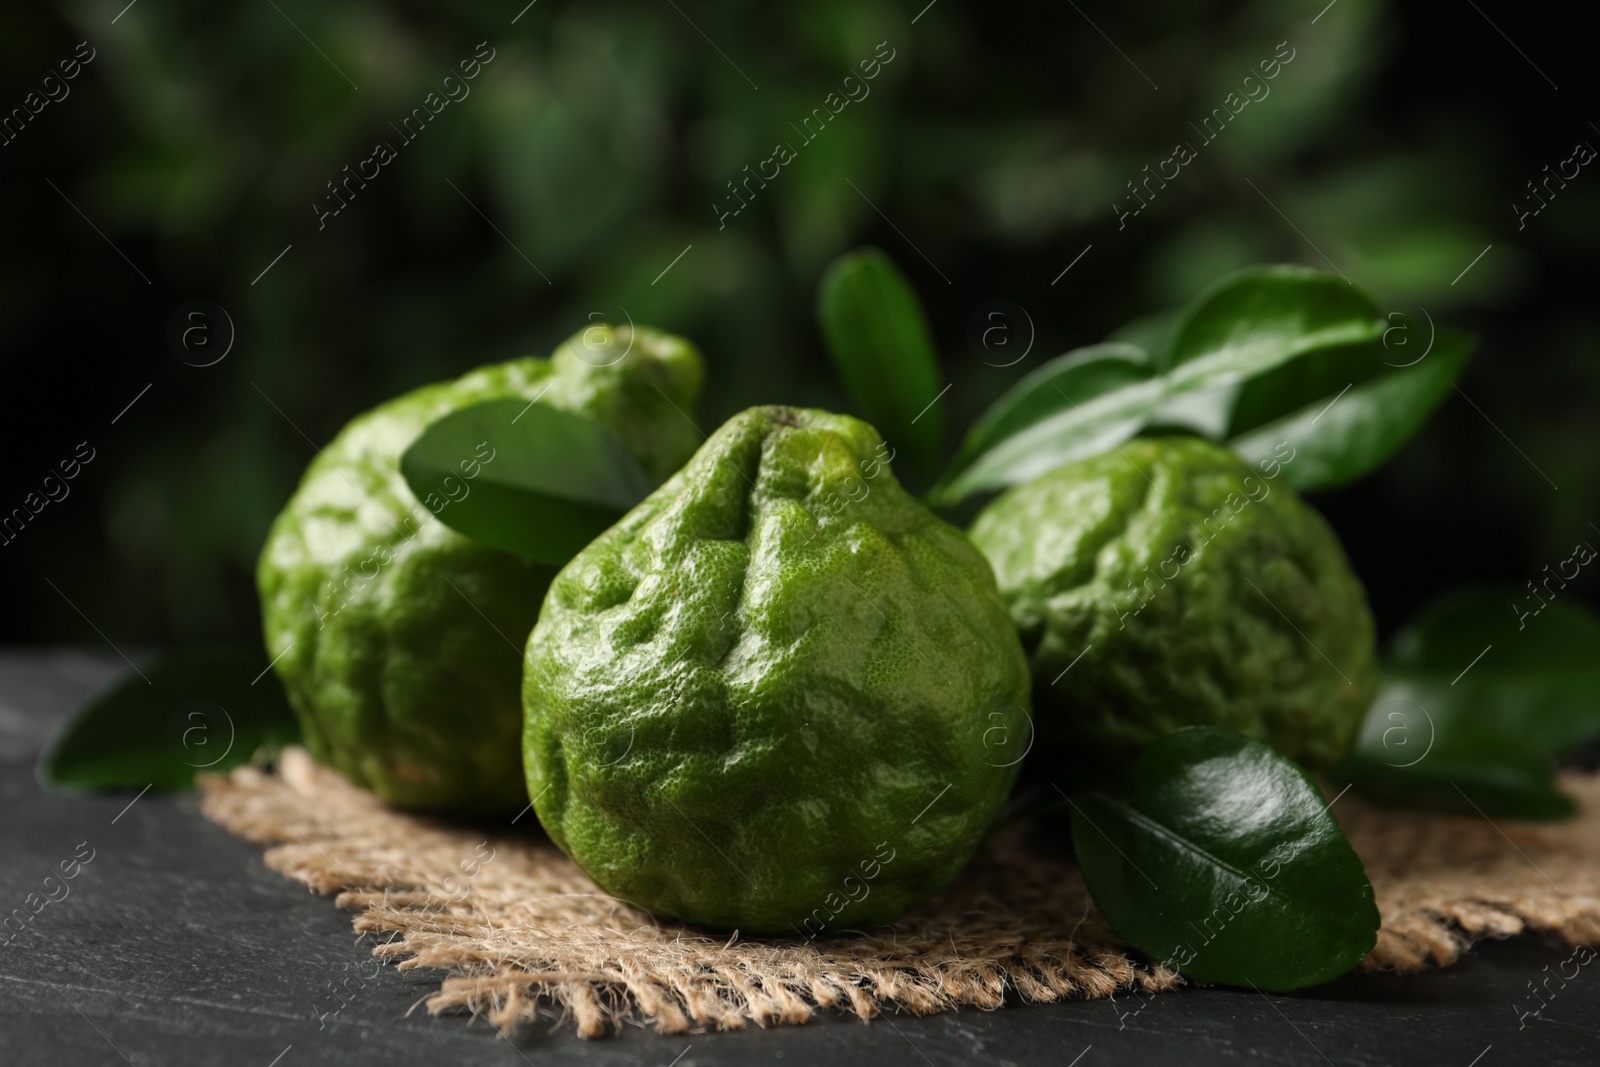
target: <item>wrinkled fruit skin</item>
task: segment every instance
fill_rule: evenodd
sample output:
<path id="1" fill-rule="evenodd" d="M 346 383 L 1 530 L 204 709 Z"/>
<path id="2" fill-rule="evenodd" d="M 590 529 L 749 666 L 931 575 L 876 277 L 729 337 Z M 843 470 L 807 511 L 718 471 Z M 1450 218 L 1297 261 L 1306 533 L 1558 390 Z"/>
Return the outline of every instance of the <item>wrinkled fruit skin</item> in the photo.
<path id="1" fill-rule="evenodd" d="M 1362 587 L 1327 523 L 1282 480 L 1278 459 L 1250 468 L 1229 451 L 1198 438 L 1168 437 L 1133 441 L 1116 450 L 1056 470 L 1004 493 L 979 515 L 969 532 L 991 563 L 1031 661 L 1038 735 L 1035 766 L 1099 779 L 1128 767 L 1141 746 L 1185 725 L 1209 725 L 1239 730 L 1313 769 L 1328 769 L 1347 751 L 1374 695 L 1377 681 L 1374 626 Z"/>
<path id="2" fill-rule="evenodd" d="M 270 531 L 257 568 L 267 644 L 313 755 L 397 806 L 467 815 L 512 810 L 525 806 L 521 760 L 520 650 L 555 569 L 477 544 L 432 516 L 444 497 L 418 502 L 399 470 L 399 458 L 430 423 L 454 410 L 484 401 L 522 397 L 589 417 L 619 439 L 652 474 L 662 479 L 693 452 L 699 433 L 672 405 L 690 411 L 702 376 L 700 357 L 689 344 L 652 331 L 595 327 L 567 341 L 551 360 L 527 358 L 478 369 L 454 381 L 420 388 L 354 419 L 310 465 L 297 491 Z"/>
<path id="3" fill-rule="evenodd" d="M 527 648 L 525 760 L 530 795 L 550 837 L 611 894 L 660 914 L 754 935 L 813 936 L 890 921 L 944 887 L 967 860 L 1007 793 L 1029 741 L 1026 661 L 984 560 L 960 531 L 939 520 L 901 488 L 886 463 L 892 454 L 873 428 L 852 418 L 804 409 L 765 407 L 742 412 L 713 435 L 684 469 L 568 564 L 553 583 Z"/>

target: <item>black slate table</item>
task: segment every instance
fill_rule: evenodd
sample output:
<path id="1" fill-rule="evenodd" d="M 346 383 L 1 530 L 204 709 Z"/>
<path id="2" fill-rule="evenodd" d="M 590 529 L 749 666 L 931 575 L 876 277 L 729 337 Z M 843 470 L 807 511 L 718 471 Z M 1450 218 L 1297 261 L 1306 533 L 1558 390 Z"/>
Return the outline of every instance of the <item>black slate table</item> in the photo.
<path id="1" fill-rule="evenodd" d="M 869 1023 L 833 1017 L 800 1027 L 667 1037 L 632 1027 L 609 1039 L 585 1042 L 552 1021 L 503 1040 L 481 1019 L 430 1016 L 416 1005 L 438 983 L 439 972 L 376 968 L 345 911 L 264 867 L 259 850 L 202 819 L 194 796 L 55 797 L 36 784 L 35 757 L 74 706 L 128 668 L 122 660 L 76 652 L 0 653 L 0 913 L 21 907 L 59 862 L 94 851 L 64 897 L 45 905 L 16 935 L 0 933 L 0 1065 L 228 1065 L 232 1067 L 303 1067 L 310 1064 L 644 1064 L 679 1067 L 733 1064 L 1010 1065 L 1205 1065 L 1237 1062 L 1307 1065 L 1404 1064 L 1491 1067 L 1514 1063 L 1590 1066 L 1600 1061 L 1600 964 L 1583 967 L 1534 1018 L 1529 983 L 1550 974 L 1569 952 L 1531 937 L 1484 945 L 1457 967 L 1417 976 L 1354 975 L 1288 997 L 1227 989 L 1192 989 L 1153 998 L 1026 1005 L 921 1018 L 893 1014 Z M 331 987 L 352 974 L 368 975 L 337 1015 Z"/>

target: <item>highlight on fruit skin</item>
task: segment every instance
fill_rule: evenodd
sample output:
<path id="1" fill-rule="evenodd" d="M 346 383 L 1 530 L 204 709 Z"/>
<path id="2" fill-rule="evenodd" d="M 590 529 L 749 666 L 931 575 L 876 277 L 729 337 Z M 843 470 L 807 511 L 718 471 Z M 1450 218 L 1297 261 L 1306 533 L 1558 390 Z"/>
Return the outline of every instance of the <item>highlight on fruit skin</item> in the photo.
<path id="1" fill-rule="evenodd" d="M 1193 436 L 1136 439 L 1114 450 L 1054 470 L 998 496 L 972 523 L 970 535 L 989 560 L 1030 659 L 1038 734 L 1037 759 L 1054 772 L 1101 779 L 1127 768 L 1142 746 L 1184 725 L 1229 727 L 1267 743 L 1310 769 L 1327 770 L 1347 752 L 1378 685 L 1375 628 L 1363 588 L 1329 525 L 1279 475 L 1294 458 L 1291 444 L 1252 468 L 1226 449 Z"/>
<path id="2" fill-rule="evenodd" d="M 891 921 L 944 886 L 967 861 L 1009 791 L 1029 742 L 1026 660 L 985 561 L 960 530 L 942 521 L 901 488 L 889 466 L 893 451 L 870 425 L 850 417 L 786 406 L 743 411 L 715 433 L 680 472 L 571 561 L 555 579 L 527 646 L 524 688 L 527 790 L 549 835 L 609 893 L 653 912 L 744 934 L 810 937 Z"/>
<path id="3" fill-rule="evenodd" d="M 353 419 L 312 461 L 292 498 L 273 523 L 256 571 L 267 647 L 313 755 L 397 807 L 468 815 L 518 810 L 526 804 L 520 757 L 520 654 L 517 645 L 533 626 L 541 599 L 556 569 L 470 540 L 433 517 L 439 500 L 418 501 L 399 469 L 400 457 L 431 423 L 449 413 L 486 401 L 516 398 L 586 416 L 615 436 L 656 479 L 664 478 L 691 454 L 700 437 L 681 412 L 691 410 L 703 376 L 701 356 L 689 343 L 654 330 L 592 326 L 567 340 L 550 360 L 530 357 L 478 368 L 456 380 L 418 388 Z M 461 458 L 470 465 L 493 461 L 486 452 Z"/>

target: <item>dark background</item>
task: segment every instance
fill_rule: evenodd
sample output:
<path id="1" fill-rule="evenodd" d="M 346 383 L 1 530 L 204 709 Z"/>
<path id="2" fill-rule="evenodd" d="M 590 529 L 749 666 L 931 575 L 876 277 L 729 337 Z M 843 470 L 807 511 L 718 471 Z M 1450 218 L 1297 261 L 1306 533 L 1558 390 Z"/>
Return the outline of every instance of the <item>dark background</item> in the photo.
<path id="1" fill-rule="evenodd" d="M 1550 2 L 1307 2 L 985 3 L 915 0 L 806 0 L 785 5 L 678 0 L 566 3 L 478 2 L 136 0 L 10 7 L 0 18 L 0 108 L 14 108 L 85 39 L 96 58 L 0 152 L 0 395 L 6 404 L 0 515 L 9 513 L 85 440 L 96 458 L 1 551 L 0 641 L 153 644 L 257 637 L 253 564 L 268 525 L 313 453 L 351 416 L 405 389 L 499 359 L 549 351 L 596 312 L 680 331 L 702 345 L 710 365 L 703 426 L 759 401 L 848 408 L 825 360 L 811 310 L 817 277 L 834 254 L 869 241 L 893 254 L 919 290 L 937 330 L 952 426 L 960 428 L 1014 380 L 1062 350 L 1099 340 L 1127 319 L 1181 303 L 1225 270 L 1264 260 L 1335 266 L 1395 310 L 1477 330 L 1480 352 L 1425 432 L 1379 475 L 1316 500 L 1341 532 L 1387 633 L 1430 597 L 1469 580 L 1525 581 L 1599 532 L 1595 279 L 1600 179 L 1589 166 L 1519 233 L 1511 204 L 1582 139 L 1600 147 L 1592 41 L 1569 6 Z M 1284 40 L 1296 50 L 1263 101 L 1252 105 L 1142 214 L 1118 231 L 1111 203 Z M 483 40 L 496 50 L 463 102 L 452 104 L 320 233 L 311 206 L 345 164 L 353 165 Z M 896 50 L 863 102 L 851 104 L 745 211 L 719 231 L 712 205 L 745 164 L 755 165 L 882 40 Z M 195 298 L 222 305 L 237 331 L 229 356 L 205 369 L 180 361 L 165 336 L 175 309 Z M 1027 360 L 998 370 L 967 345 L 968 321 L 991 298 L 1027 308 L 1038 334 Z"/>

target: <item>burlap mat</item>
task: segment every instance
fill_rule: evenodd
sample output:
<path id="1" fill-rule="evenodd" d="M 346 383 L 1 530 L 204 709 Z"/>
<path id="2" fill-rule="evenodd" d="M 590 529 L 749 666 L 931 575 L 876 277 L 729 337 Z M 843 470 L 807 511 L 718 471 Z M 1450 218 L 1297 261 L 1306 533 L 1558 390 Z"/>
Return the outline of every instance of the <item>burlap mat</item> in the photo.
<path id="1" fill-rule="evenodd" d="M 400 967 L 440 967 L 452 972 L 425 1002 L 432 1013 L 462 1007 L 485 1014 L 504 1031 L 546 1013 L 573 1020 L 581 1036 L 595 1037 L 624 1022 L 646 1023 L 665 1033 L 806 1022 L 820 1009 L 841 1010 L 866 1019 L 888 1010 L 925 1014 L 964 1007 L 997 1009 L 1008 996 L 1041 1002 L 1173 989 L 1184 980 L 1121 944 L 1092 905 L 1070 856 L 1041 854 L 1020 827 L 996 834 L 952 887 L 890 927 L 807 942 L 732 939 L 652 916 L 604 894 L 529 823 L 499 831 L 454 825 L 396 812 L 297 750 L 289 750 L 274 775 L 247 768 L 202 780 L 204 814 L 239 836 L 272 846 L 266 864 L 359 912 L 354 929 L 385 936 L 372 953 Z M 1378 942 L 1363 966 L 1408 971 L 1451 964 L 1477 939 L 1538 931 L 1576 943 L 1600 943 L 1600 776 L 1568 775 L 1563 784 L 1580 802 L 1579 816 L 1559 824 L 1490 823 L 1486 818 L 1377 809 L 1346 795 L 1334 807 L 1371 877 L 1383 922 Z"/>

